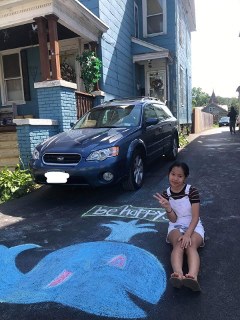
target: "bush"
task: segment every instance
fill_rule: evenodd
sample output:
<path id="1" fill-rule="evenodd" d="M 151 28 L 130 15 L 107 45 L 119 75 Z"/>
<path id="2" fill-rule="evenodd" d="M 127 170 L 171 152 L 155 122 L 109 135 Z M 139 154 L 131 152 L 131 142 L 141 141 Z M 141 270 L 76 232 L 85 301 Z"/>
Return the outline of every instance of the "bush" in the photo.
<path id="1" fill-rule="evenodd" d="M 180 148 L 182 148 L 186 146 L 189 142 L 187 138 L 187 135 L 183 134 L 185 133 L 180 132 L 179 137 L 179 144 Z"/>
<path id="2" fill-rule="evenodd" d="M 89 93 L 93 91 L 94 89 L 94 84 L 97 83 L 101 76 L 101 72 L 100 72 L 102 64 L 101 60 L 94 55 L 96 54 L 92 51 L 84 51 L 81 56 L 77 56 L 76 59 L 80 64 L 81 68 L 81 77 L 83 81 L 85 88 L 86 92 Z"/>
<path id="3" fill-rule="evenodd" d="M 14 171 L 12 171 L 6 168 L 1 171 L 0 172 L 0 202 L 4 202 L 14 198 L 18 198 L 28 193 L 34 189 L 34 182 L 28 170 L 21 170 L 19 166 L 19 164 Z"/>

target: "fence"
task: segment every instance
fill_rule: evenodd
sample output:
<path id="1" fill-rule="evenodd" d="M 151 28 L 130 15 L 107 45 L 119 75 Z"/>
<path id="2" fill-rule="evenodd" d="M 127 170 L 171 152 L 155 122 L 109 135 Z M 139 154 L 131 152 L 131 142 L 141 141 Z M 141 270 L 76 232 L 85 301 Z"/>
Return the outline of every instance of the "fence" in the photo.
<path id="1" fill-rule="evenodd" d="M 89 111 L 93 106 L 94 96 L 90 94 L 83 92 L 76 91 L 75 93 L 76 97 L 77 116 L 78 119 L 85 113 Z"/>
<path id="2" fill-rule="evenodd" d="M 193 109 L 192 118 L 192 133 L 198 133 L 211 128 L 213 127 L 213 115 L 209 113 L 203 112 L 202 112 L 201 108 L 195 108 Z"/>

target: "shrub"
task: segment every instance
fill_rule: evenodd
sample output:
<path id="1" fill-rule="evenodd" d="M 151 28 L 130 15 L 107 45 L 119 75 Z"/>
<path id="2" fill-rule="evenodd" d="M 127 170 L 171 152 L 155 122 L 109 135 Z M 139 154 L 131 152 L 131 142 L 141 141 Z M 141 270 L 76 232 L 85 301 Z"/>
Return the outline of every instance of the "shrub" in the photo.
<path id="1" fill-rule="evenodd" d="M 76 59 L 80 64 L 81 68 L 81 77 L 83 81 L 85 88 L 86 92 L 88 93 L 92 92 L 94 88 L 94 84 L 97 83 L 101 76 L 101 72 L 100 71 L 102 63 L 99 58 L 96 57 L 94 52 L 92 51 L 84 51 L 81 56 L 77 56 Z"/>
<path id="2" fill-rule="evenodd" d="M 0 202 L 4 202 L 14 198 L 17 198 L 22 196 L 26 194 L 34 189 L 34 183 L 32 178 L 31 175 L 28 170 L 21 170 L 19 166 L 19 164 L 14 171 L 12 171 L 7 168 L 3 169 L 0 173 Z"/>
<path id="3" fill-rule="evenodd" d="M 182 148 L 186 146 L 189 142 L 187 138 L 187 134 L 186 136 L 183 132 L 180 132 L 179 137 L 179 144 L 180 148 Z"/>

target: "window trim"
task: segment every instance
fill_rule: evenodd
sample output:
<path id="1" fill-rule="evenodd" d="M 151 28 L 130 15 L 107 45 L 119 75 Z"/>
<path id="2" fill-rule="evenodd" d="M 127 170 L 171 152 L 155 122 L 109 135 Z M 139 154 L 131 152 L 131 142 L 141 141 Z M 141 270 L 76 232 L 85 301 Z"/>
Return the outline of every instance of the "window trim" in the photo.
<path id="1" fill-rule="evenodd" d="M 185 39 L 185 36 L 184 31 L 185 33 L 184 27 L 184 23 L 182 19 L 180 17 L 179 22 L 179 43 L 182 48 L 183 48 Z"/>
<path id="2" fill-rule="evenodd" d="M 167 13 L 166 0 L 162 0 L 163 2 L 163 30 L 162 32 L 149 34 L 147 32 L 147 1 L 149 0 L 144 0 L 142 1 L 143 19 L 143 36 L 144 38 L 148 37 L 152 37 L 164 34 L 168 33 L 167 32 Z"/>
<path id="3" fill-rule="evenodd" d="M 184 86 L 184 69 L 181 65 L 180 67 L 179 74 L 179 90 L 180 106 L 183 107 L 184 107 L 185 103 Z"/>
<path id="4" fill-rule="evenodd" d="M 16 49 L 10 50 L 5 51 L 0 54 L 0 81 L 1 95 L 2 105 L 12 105 L 13 103 L 18 104 L 25 104 L 24 88 L 23 83 L 22 65 L 21 60 L 21 48 Z M 17 78 L 20 79 L 21 83 L 22 96 L 23 98 L 22 100 L 18 100 L 12 101 L 13 100 L 8 101 L 7 96 L 8 96 L 7 91 L 6 85 L 6 81 L 4 77 L 3 58 L 3 56 L 11 55 L 14 54 L 18 54 L 19 61 L 20 77 Z"/>
<path id="5" fill-rule="evenodd" d="M 139 30 L 140 32 L 139 25 L 139 9 L 137 4 L 134 0 L 134 36 L 135 38 L 139 38 L 139 33 L 140 35 Z"/>

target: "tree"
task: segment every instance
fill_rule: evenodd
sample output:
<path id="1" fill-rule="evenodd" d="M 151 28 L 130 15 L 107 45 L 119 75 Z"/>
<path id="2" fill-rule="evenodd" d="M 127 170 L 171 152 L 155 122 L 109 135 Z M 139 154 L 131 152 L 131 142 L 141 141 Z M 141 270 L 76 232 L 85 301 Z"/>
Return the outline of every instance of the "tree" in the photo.
<path id="1" fill-rule="evenodd" d="M 236 110 L 238 110 L 239 102 L 238 98 L 226 98 L 218 96 L 217 95 L 217 100 L 219 105 L 225 105 L 229 106 L 229 109 L 232 105 L 234 106 Z"/>
<path id="2" fill-rule="evenodd" d="M 206 106 L 208 104 L 210 97 L 207 93 L 203 92 L 201 88 L 192 87 L 192 103 L 193 107 L 197 107 Z"/>

